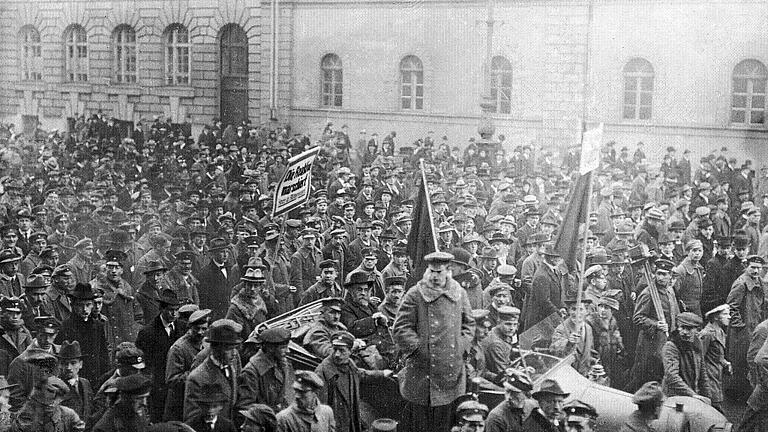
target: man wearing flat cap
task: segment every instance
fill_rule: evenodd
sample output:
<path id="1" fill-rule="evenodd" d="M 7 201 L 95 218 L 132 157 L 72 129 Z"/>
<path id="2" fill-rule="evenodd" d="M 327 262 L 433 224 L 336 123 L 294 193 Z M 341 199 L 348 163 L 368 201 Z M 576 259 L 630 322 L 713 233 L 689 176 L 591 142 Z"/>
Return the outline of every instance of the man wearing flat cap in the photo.
<path id="1" fill-rule="evenodd" d="M 527 415 L 525 409 L 526 407 L 531 405 L 530 394 L 533 388 L 530 377 L 524 372 L 509 368 L 505 372 L 502 383 L 505 393 L 505 400 L 491 410 L 486 421 L 486 432 L 523 432 L 523 422 Z"/>
<path id="2" fill-rule="evenodd" d="M 632 412 L 621 428 L 619 432 L 654 432 L 655 430 L 651 425 L 660 415 L 665 397 L 660 384 L 655 381 L 650 381 L 642 385 L 635 393 L 632 398 L 632 402 L 637 405 L 638 409 Z"/>
<path id="3" fill-rule="evenodd" d="M 209 327 L 210 309 L 194 310 L 188 317 L 186 333 L 174 342 L 169 349 L 166 362 L 165 378 L 168 388 L 164 409 L 163 420 L 181 420 L 183 416 L 183 398 L 186 379 L 190 372 L 196 356 L 203 348 L 203 341 Z"/>
<path id="4" fill-rule="evenodd" d="M 86 237 L 80 240 L 74 245 L 75 251 L 75 256 L 66 263 L 71 270 L 75 278 L 76 282 L 80 282 L 85 283 L 90 281 L 94 277 L 95 273 L 93 264 L 94 250 L 94 245 L 92 240 Z"/>
<path id="5" fill-rule="evenodd" d="M 361 419 L 360 382 L 391 376 L 392 370 L 370 371 L 357 367 L 351 357 L 355 343 L 355 338 L 350 332 L 342 331 L 332 335 L 333 352 L 328 356 L 316 367 L 315 372 L 326 384 L 318 393 L 320 401 L 333 409 L 338 431 L 361 432 L 365 429 Z"/>
<path id="6" fill-rule="evenodd" d="M 468 298 L 464 290 L 450 275 L 449 266 L 454 256 L 443 252 L 435 252 L 424 256 L 427 266 L 423 279 L 407 291 L 397 315 L 393 329 L 393 338 L 400 352 L 406 357 L 405 366 L 400 373 L 400 392 L 406 402 L 403 418 L 404 430 L 435 431 L 443 432 L 449 428 L 453 400 L 466 392 L 466 373 L 463 365 L 464 354 L 469 350 L 474 333 L 475 325 Z"/>
<path id="7" fill-rule="evenodd" d="M 532 411 L 529 416 L 523 423 L 523 429 L 527 432 L 557 432 L 563 430 L 564 414 L 564 400 L 571 394 L 565 392 L 561 387 L 558 382 L 552 379 L 546 379 L 541 382 L 536 390 L 532 394 L 533 398 L 538 402 L 539 408 Z"/>
<path id="8" fill-rule="evenodd" d="M 187 378 L 184 397 L 184 422 L 188 421 L 201 413 L 201 407 L 194 401 L 199 395 L 204 384 L 216 383 L 224 390 L 228 400 L 221 413 L 222 418 L 232 419 L 233 409 L 237 401 L 237 386 L 238 378 L 241 372 L 241 365 L 239 359 L 236 355 L 238 347 L 243 340 L 239 337 L 243 327 L 234 321 L 226 319 L 219 319 L 210 326 L 209 333 L 205 340 L 210 344 L 210 350 L 208 356 L 194 369 L 190 373 Z"/>
<path id="9" fill-rule="evenodd" d="M 727 356 L 733 364 L 733 375 L 731 381 L 731 388 L 735 391 L 749 388 L 747 377 L 748 365 L 747 352 L 751 335 L 758 324 L 766 318 L 765 284 L 760 276 L 765 262 L 765 258 L 755 255 L 751 255 L 746 258 L 747 267 L 741 275 L 734 281 L 726 301 L 730 308 L 731 314 L 731 319 L 728 330 L 727 345 Z"/>
<path id="10" fill-rule="evenodd" d="M 253 404 L 265 404 L 273 410 L 278 411 L 288 407 L 293 400 L 294 396 L 292 385 L 296 374 L 291 363 L 286 357 L 291 336 L 291 332 L 284 328 L 276 327 L 267 329 L 258 334 L 258 339 L 261 344 L 261 349 L 251 357 L 243 369 L 238 379 L 238 409 L 245 409 Z"/>
<path id="11" fill-rule="evenodd" d="M 297 371 L 293 386 L 295 395 L 292 404 L 278 413 L 276 417 L 277 423 L 277 431 L 282 432 L 332 432 L 337 430 L 333 410 L 319 401 L 318 394 L 325 385 L 324 381 L 315 373 L 310 371 Z"/>
<path id="12" fill-rule="evenodd" d="M 118 394 L 117 402 L 107 410 L 93 428 L 92 432 L 110 432 L 121 430 L 138 432 L 147 430 L 150 424 L 148 402 L 151 386 L 150 378 L 142 374 L 136 374 L 125 377 L 118 378 L 115 383 Z"/>
<path id="13" fill-rule="evenodd" d="M 699 398 L 708 401 L 703 395 L 706 390 L 707 376 L 704 372 L 701 351 L 701 343 L 696 334 L 702 323 L 701 318 L 690 312 L 683 312 L 677 316 L 676 322 L 677 326 L 670 338 L 664 345 L 662 351 L 662 358 L 665 372 L 662 384 L 662 388 L 666 396 L 687 396 Z"/>
<path id="14" fill-rule="evenodd" d="M 150 372 L 154 378 L 152 390 L 149 401 L 151 421 L 155 423 L 161 422 L 167 393 L 167 385 L 165 381 L 167 357 L 170 347 L 183 333 L 177 322 L 180 303 L 174 291 L 170 290 L 164 290 L 158 295 L 159 314 L 140 330 L 136 339 L 136 346 L 145 353 Z"/>

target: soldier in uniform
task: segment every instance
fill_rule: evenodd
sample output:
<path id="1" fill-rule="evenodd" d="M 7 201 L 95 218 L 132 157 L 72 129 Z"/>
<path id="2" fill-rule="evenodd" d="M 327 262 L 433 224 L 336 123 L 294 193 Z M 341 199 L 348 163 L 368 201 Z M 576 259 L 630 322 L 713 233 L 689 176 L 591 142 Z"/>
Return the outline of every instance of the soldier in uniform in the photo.
<path id="1" fill-rule="evenodd" d="M 286 357 L 291 332 L 284 328 L 276 327 L 265 330 L 258 335 L 258 339 L 261 343 L 261 350 L 251 357 L 243 369 L 238 379 L 238 407 L 244 410 L 254 404 L 264 404 L 277 411 L 287 408 L 294 398 L 292 384 L 295 378 L 293 367 Z"/>
<path id="2" fill-rule="evenodd" d="M 85 430 L 85 424 L 74 410 L 61 405 L 69 390 L 66 384 L 56 376 L 47 376 L 36 381 L 31 395 L 22 408 L 13 424 L 13 430 L 23 432 L 55 431 L 68 432 L 81 432 Z"/>
<path id="3" fill-rule="evenodd" d="M 70 268 L 66 265 L 61 265 L 54 268 L 52 275 L 52 284 L 46 293 L 50 303 L 53 308 L 53 314 L 59 321 L 64 322 L 69 318 L 72 313 L 72 307 L 69 295 L 76 284 L 76 280 Z"/>
<path id="4" fill-rule="evenodd" d="M 502 375 L 514 359 L 520 355 L 516 352 L 517 342 L 517 332 L 519 328 L 520 309 L 514 307 L 505 305 L 498 308 L 498 320 L 488 336 L 482 341 L 481 345 L 484 353 L 487 370 L 491 373 L 497 375 Z"/>
<path id="5" fill-rule="evenodd" d="M 139 373 L 125 377 L 117 378 L 115 385 L 119 395 L 116 403 L 108 409 L 92 429 L 93 432 L 111 432 L 115 431 L 136 432 L 143 432 L 148 431 L 150 422 L 149 417 L 148 399 L 151 387 L 151 380 L 146 376 Z"/>
<path id="6" fill-rule="evenodd" d="M 596 422 L 598 415 L 596 409 L 590 404 L 575 399 L 564 406 L 565 418 L 565 432 L 595 432 L 597 424 Z"/>
<path id="7" fill-rule="evenodd" d="M 332 259 L 325 259 L 319 263 L 320 275 L 320 280 L 308 288 L 304 293 L 299 304 L 304 305 L 322 298 L 335 297 L 342 297 L 343 292 L 338 282 L 338 275 L 337 268 L 340 264 Z"/>
<path id="8" fill-rule="evenodd" d="M 22 318 L 21 300 L 15 297 L 0 298 L 0 324 L 2 333 L 0 335 L 0 350 L 7 352 L 9 356 L 7 364 L 0 364 L 3 374 L 7 375 L 9 365 L 11 360 L 17 357 L 23 352 L 32 344 L 33 340 L 31 333 L 26 327 Z"/>
<path id="9" fill-rule="evenodd" d="M 457 407 L 456 412 L 457 426 L 451 428 L 451 432 L 471 432 L 482 431 L 484 427 L 486 418 L 488 415 L 488 407 L 473 399 L 459 403 Z"/>
<path id="10" fill-rule="evenodd" d="M 47 300 L 46 291 L 50 285 L 42 275 L 32 275 L 25 286 L 25 294 L 21 297 L 23 312 L 22 316 L 25 324 L 28 328 L 32 327 L 33 322 L 36 317 L 45 316 L 54 316 L 53 306 Z"/>
<path id="11" fill-rule="evenodd" d="M 338 298 L 324 298 L 322 302 L 321 316 L 307 331 L 303 340 L 303 345 L 311 352 L 317 356 L 323 358 L 327 357 L 332 351 L 331 335 L 336 332 L 342 330 L 346 330 L 346 328 L 340 321 L 342 310 L 342 299 Z"/>
<path id="12" fill-rule="evenodd" d="M 293 404 L 279 412 L 276 417 L 277 425 L 277 431 L 282 432 L 332 432 L 336 431 L 336 425 L 333 410 L 327 405 L 320 403 L 318 394 L 325 384 L 321 378 L 315 373 L 310 371 L 297 371 L 293 387 L 295 395 Z"/>

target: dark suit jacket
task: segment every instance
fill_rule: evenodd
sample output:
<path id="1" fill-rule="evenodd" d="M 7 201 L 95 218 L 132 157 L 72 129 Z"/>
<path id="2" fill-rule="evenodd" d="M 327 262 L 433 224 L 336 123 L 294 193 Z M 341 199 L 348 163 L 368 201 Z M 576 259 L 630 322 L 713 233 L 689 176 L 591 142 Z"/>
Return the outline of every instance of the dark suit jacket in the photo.
<path id="1" fill-rule="evenodd" d="M 236 428 L 235 428 L 233 422 L 227 419 L 219 417 L 216 422 L 213 431 L 208 424 L 204 422 L 200 415 L 193 420 L 187 423 L 194 431 L 199 432 L 237 432 Z"/>
<path id="2" fill-rule="evenodd" d="M 144 352 L 148 367 L 154 377 L 152 389 L 150 396 L 150 408 L 156 410 L 162 415 L 164 407 L 167 388 L 165 379 L 166 375 L 166 363 L 168 352 L 171 346 L 181 335 L 178 323 L 173 325 L 176 327 L 169 337 L 162 323 L 159 314 L 150 324 L 142 328 L 139 332 L 136 341 L 136 346 Z"/>
<path id="3" fill-rule="evenodd" d="M 546 264 L 541 264 L 534 274 L 531 286 L 531 291 L 526 300 L 524 328 L 528 329 L 553 313 L 558 312 L 564 305 L 562 298 L 563 291 L 562 280 L 562 276 L 556 273 L 559 271 L 556 267 L 554 271 Z"/>
<path id="4" fill-rule="evenodd" d="M 74 391 L 74 386 L 69 386 L 69 383 L 66 384 L 70 387 L 70 392 L 64 398 L 61 404 L 74 410 L 83 421 L 87 421 L 91 417 L 93 409 L 93 402 L 94 394 L 90 382 L 84 378 L 79 378 L 77 385 L 77 392 Z"/>
<path id="5" fill-rule="evenodd" d="M 199 272 L 196 276 L 200 283 L 199 297 L 200 301 L 199 305 L 201 309 L 211 309 L 212 313 L 212 319 L 218 319 L 224 317 L 228 309 L 231 296 L 231 289 L 233 277 L 233 269 L 227 266 L 227 277 L 226 279 L 215 263 L 212 261 Z"/>
<path id="6" fill-rule="evenodd" d="M 198 416 L 201 412 L 201 408 L 197 399 L 201 396 L 201 389 L 204 384 L 214 384 L 228 397 L 220 414 L 220 418 L 232 418 L 235 405 L 238 399 L 237 393 L 238 391 L 237 384 L 241 369 L 241 362 L 239 356 L 234 356 L 229 365 L 231 377 L 227 378 L 224 372 L 218 367 L 214 363 L 209 354 L 196 368 L 193 364 L 193 369 L 187 377 L 184 398 L 184 420 L 189 421 Z M 198 357 L 205 354 L 201 352 Z"/>

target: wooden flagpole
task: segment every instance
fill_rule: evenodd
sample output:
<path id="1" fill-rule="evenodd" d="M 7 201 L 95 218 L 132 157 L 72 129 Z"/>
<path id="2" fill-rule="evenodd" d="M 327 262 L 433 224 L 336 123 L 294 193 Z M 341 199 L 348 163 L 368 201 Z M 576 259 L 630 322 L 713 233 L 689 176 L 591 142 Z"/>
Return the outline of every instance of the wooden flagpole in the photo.
<path id="1" fill-rule="evenodd" d="M 436 252 L 439 251 L 438 243 L 437 242 L 437 238 L 435 234 L 434 219 L 432 206 L 431 199 L 428 188 L 423 158 L 419 159 L 419 164 L 421 175 L 423 187 L 425 191 L 425 195 L 428 211 L 430 222 L 430 227 L 432 231 L 432 236 L 434 248 Z"/>

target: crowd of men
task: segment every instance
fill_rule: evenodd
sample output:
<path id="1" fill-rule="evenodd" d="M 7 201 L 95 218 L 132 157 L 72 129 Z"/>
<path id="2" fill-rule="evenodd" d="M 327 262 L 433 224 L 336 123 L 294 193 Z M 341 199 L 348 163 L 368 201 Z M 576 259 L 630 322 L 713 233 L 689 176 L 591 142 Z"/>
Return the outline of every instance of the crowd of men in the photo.
<path id="1" fill-rule="evenodd" d="M 8 129 L 0 138 L 5 148 L 0 155 L 0 242 L 0 414 L 0 430 L 177 431 L 435 431 L 590 431 L 600 413 L 585 401 L 564 402 L 572 391 L 549 379 L 535 385 L 521 358 L 520 336 L 534 341 L 530 348 L 560 357 L 574 356 L 573 367 L 590 380 L 634 393 L 638 409 L 626 422 L 624 431 L 649 430 L 666 396 L 692 396 L 721 411 L 725 397 L 748 402 L 739 431 L 761 430 L 768 407 L 768 306 L 763 268 L 768 257 L 768 230 L 761 216 L 768 206 L 768 167 L 756 173 L 749 160 L 739 165 L 726 148 L 692 163 L 689 152 L 668 148 L 659 165 L 650 165 L 641 142 L 632 153 L 608 142 L 593 181 L 593 211 L 577 242 L 587 261 L 567 263 L 554 246 L 579 164 L 578 146 L 559 156 L 534 146 L 471 140 L 463 151 L 431 132 L 410 145 L 397 142 L 397 133 L 351 136 L 346 124 L 336 131 L 330 122 L 318 138 L 293 133 L 288 126 L 224 125 L 215 118 L 195 140 L 188 127 L 161 120 L 137 125 L 128 136 L 100 113 L 73 123 L 72 130 L 35 141 Z M 322 146 L 313 169 L 311 199 L 286 215 L 272 216 L 272 195 L 290 157 L 312 146 Z M 416 275 L 408 243 L 423 161 L 438 250 L 423 257 L 425 273 Z M 399 426 L 387 419 L 365 422 L 360 383 L 397 379 L 404 404 Z M 300 308 L 318 308 L 318 319 L 298 332 L 262 323 Z M 474 386 L 504 388 L 506 400 L 492 409 L 465 395 Z M 296 370 L 288 355 L 291 341 L 318 360 L 315 370 Z M 553 334 L 542 334 L 543 323 L 555 326 Z"/>

